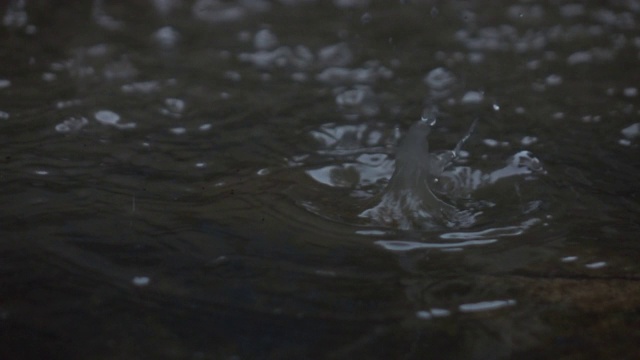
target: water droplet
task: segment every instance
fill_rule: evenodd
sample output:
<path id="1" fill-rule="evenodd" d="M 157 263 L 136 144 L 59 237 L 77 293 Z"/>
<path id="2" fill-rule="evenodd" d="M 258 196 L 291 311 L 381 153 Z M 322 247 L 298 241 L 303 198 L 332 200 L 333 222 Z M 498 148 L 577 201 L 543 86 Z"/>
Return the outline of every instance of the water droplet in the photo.
<path id="1" fill-rule="evenodd" d="M 499 111 L 500 109 L 500 105 L 496 103 L 495 102 L 492 106 L 493 110 L 495 111 Z"/>

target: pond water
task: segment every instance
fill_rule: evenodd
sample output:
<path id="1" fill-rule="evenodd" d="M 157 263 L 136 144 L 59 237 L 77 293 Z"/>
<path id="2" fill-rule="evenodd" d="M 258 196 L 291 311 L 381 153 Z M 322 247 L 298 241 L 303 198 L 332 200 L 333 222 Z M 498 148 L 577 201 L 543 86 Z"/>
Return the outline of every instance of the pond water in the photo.
<path id="1" fill-rule="evenodd" d="M 443 359 L 634 358 L 640 355 L 640 242 L 640 83 L 640 1 L 583 2 L 494 2 L 490 5 L 465 1 L 267 0 L 41 1 L 13 0 L 0 4 L 0 253 L 0 358 L 296 359 L 315 358 Z"/>

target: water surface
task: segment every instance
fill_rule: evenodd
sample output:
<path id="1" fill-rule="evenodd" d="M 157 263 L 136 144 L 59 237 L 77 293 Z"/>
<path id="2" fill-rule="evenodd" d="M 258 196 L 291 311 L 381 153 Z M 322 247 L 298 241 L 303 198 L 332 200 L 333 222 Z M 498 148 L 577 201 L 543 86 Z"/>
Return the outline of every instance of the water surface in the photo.
<path id="1" fill-rule="evenodd" d="M 319 358 L 493 359 L 508 358 L 632 358 L 638 353 L 640 296 L 637 234 L 640 230 L 638 85 L 640 49 L 637 2 L 587 3 L 506 2 L 489 6 L 464 2 L 282 1 L 68 1 L 63 4 L 16 0 L 0 5 L 0 204 L 0 321 L 2 358 L 183 358 L 204 359 Z M 420 128 L 424 109 L 438 108 L 436 124 Z M 474 132 L 457 147 L 476 120 Z"/>

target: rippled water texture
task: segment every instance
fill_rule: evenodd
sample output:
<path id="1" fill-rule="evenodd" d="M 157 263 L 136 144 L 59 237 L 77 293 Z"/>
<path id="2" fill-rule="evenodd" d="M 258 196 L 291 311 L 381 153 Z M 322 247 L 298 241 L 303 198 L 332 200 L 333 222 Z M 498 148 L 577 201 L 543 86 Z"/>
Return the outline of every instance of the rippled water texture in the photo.
<path id="1" fill-rule="evenodd" d="M 334 0 L 258 0 L 50 1 L 10 0 L 0 4 L 0 359 L 99 359 L 130 358 L 179 359 L 507 359 L 630 359 L 640 357 L 640 242 L 640 119 L 638 84 L 640 77 L 640 2 L 469 2 Z"/>

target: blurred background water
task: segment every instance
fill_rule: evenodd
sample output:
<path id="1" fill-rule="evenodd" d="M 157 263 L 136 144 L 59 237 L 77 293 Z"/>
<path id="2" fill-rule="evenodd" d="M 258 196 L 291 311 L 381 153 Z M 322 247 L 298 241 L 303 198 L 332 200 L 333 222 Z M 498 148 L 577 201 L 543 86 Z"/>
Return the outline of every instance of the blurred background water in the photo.
<path id="1" fill-rule="evenodd" d="M 293 359 L 310 358 L 449 359 L 636 358 L 640 355 L 640 243 L 636 240 L 640 229 L 640 116 L 638 86 L 640 78 L 640 2 L 499 1 L 489 4 L 464 1 L 268 0 L 41 1 L 13 0 L 0 3 L 0 54 L 0 356 L 4 359 L 40 358 L 81 359 Z M 436 106 L 440 113 L 429 137 L 429 150 L 453 150 L 476 118 L 478 124 L 444 178 L 430 179 L 435 190 L 441 184 L 466 184 L 458 199 L 446 198 L 460 209 L 474 208 L 473 222 L 428 226 L 414 222 L 384 221 L 384 216 L 364 216 L 380 202 L 402 149 L 396 146 L 426 108 Z M 404 154 L 415 161 L 424 160 L 412 150 Z"/>

